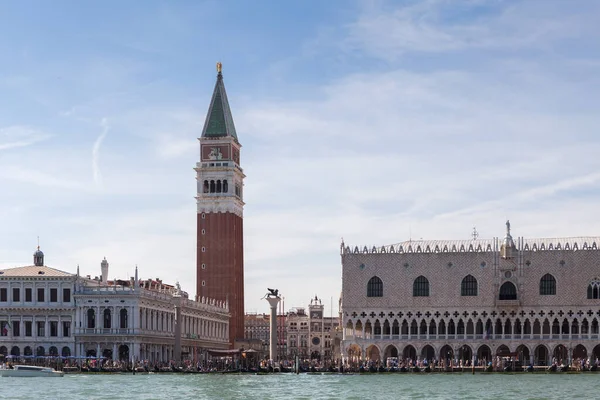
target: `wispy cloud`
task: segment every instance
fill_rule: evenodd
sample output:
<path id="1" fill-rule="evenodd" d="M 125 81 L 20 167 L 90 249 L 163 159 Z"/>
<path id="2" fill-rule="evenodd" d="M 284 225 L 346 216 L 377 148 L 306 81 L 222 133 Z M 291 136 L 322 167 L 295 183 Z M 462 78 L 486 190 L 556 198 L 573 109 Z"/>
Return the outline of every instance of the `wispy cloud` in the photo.
<path id="1" fill-rule="evenodd" d="M 29 146 L 48 139 L 52 136 L 42 132 L 33 128 L 25 126 L 11 126 L 4 128 L 0 128 L 0 151 L 16 148 Z"/>
<path id="2" fill-rule="evenodd" d="M 558 39 L 580 37 L 593 31 L 594 17 L 600 9 L 597 4 L 588 3 L 590 10 L 585 11 L 576 7 L 566 7 L 564 2 L 551 0 L 545 1 L 542 8 L 535 2 L 495 2 L 440 0 L 427 0 L 415 2 L 406 2 L 401 5 L 386 1 L 366 3 L 362 14 L 353 22 L 347 25 L 348 33 L 343 42 L 345 48 L 390 60 L 394 60 L 408 52 L 443 53 L 460 50 L 475 49 L 506 50 L 517 51 L 523 48 L 543 48 L 552 47 Z"/>
<path id="3" fill-rule="evenodd" d="M 103 184 L 102 179 L 102 175 L 100 170 L 99 161 L 99 154 L 101 145 L 104 139 L 108 133 L 110 128 L 106 118 L 103 118 L 101 122 L 102 132 L 98 137 L 94 143 L 92 151 L 92 165 L 94 181 L 97 188 L 101 188 Z"/>

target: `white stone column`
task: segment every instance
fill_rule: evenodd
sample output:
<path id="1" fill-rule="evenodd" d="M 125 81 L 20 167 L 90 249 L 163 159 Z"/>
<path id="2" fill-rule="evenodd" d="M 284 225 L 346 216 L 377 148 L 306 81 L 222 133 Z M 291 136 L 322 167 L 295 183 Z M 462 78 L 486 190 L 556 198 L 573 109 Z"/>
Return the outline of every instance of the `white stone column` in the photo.
<path id="1" fill-rule="evenodd" d="M 273 361 L 277 361 L 277 308 L 278 304 L 281 300 L 279 296 L 269 296 L 265 299 L 270 303 L 270 359 Z"/>

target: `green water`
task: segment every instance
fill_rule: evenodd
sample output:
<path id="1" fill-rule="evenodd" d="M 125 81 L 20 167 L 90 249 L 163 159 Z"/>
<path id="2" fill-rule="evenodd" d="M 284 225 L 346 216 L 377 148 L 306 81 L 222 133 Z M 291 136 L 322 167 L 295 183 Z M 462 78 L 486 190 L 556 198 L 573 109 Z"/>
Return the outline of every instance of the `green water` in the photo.
<path id="1" fill-rule="evenodd" d="M 205 399 L 392 399 L 562 399 L 567 398 L 590 399 L 599 397 L 600 374 L 474 374 L 402 374 L 333 375 L 285 374 L 257 375 L 181 375 L 177 374 L 97 375 L 66 375 L 62 378 L 0 378 L 0 398 L 25 399 Z"/>

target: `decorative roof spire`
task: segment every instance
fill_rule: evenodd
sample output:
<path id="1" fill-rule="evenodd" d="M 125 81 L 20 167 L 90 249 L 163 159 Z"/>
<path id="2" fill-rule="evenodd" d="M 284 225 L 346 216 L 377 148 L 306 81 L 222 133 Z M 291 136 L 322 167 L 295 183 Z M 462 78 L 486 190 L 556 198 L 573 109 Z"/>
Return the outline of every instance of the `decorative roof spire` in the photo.
<path id="1" fill-rule="evenodd" d="M 220 61 L 216 65 L 218 75 L 211 101 L 202 133 L 202 138 L 232 137 L 237 140 L 237 135 L 234 124 L 223 81 L 222 72 L 222 65 Z"/>
<path id="2" fill-rule="evenodd" d="M 501 248 L 501 256 L 504 258 L 510 258 L 514 257 L 514 251 L 517 250 L 510 232 L 511 227 L 510 226 L 510 222 L 511 221 L 507 220 L 506 225 L 506 235 L 503 241 Z"/>

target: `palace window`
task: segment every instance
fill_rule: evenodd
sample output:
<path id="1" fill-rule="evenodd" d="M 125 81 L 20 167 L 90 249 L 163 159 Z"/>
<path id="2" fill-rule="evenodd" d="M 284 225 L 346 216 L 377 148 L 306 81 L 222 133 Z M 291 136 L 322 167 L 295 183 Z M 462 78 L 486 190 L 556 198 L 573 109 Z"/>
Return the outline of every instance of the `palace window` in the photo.
<path id="1" fill-rule="evenodd" d="M 45 294 L 45 289 L 43 288 L 38 288 L 37 291 L 37 302 L 44 302 Z"/>
<path id="2" fill-rule="evenodd" d="M 429 295 L 429 281 L 424 276 L 420 276 L 415 279 L 415 280 L 413 284 L 413 296 L 416 297 L 428 297 Z"/>
<path id="3" fill-rule="evenodd" d="M 129 326 L 127 326 L 128 314 L 127 309 L 121 309 L 120 314 L 120 327 L 121 329 L 125 329 Z"/>
<path id="4" fill-rule="evenodd" d="M 63 337 L 69 337 L 70 335 L 70 328 L 71 322 L 67 321 L 64 321 L 62 322 L 63 326 Z"/>
<path id="5" fill-rule="evenodd" d="M 44 337 L 45 335 L 45 321 L 37 321 L 37 336 L 40 337 Z"/>
<path id="6" fill-rule="evenodd" d="M 58 302 L 58 289 L 56 288 L 51 288 L 50 291 L 50 302 Z"/>
<path id="7" fill-rule="evenodd" d="M 103 328 L 106 329 L 110 329 L 111 327 L 111 320 L 112 318 L 110 309 L 105 309 L 103 313 Z"/>
<path id="8" fill-rule="evenodd" d="M 478 283 L 476 279 L 472 275 L 468 275 L 462 280 L 461 285 L 461 296 L 477 296 L 478 294 Z"/>
<path id="9" fill-rule="evenodd" d="M 552 274 L 546 274 L 541 278 L 540 283 L 540 295 L 556 295 L 556 281 Z"/>
<path id="10" fill-rule="evenodd" d="M 499 300 L 516 300 L 517 298 L 517 293 L 515 285 L 511 282 L 505 282 L 501 287 L 500 289 Z"/>
<path id="11" fill-rule="evenodd" d="M 50 328 L 50 336 L 53 337 L 57 337 L 58 335 L 58 322 L 56 321 L 51 321 L 49 322 Z"/>
<path id="12" fill-rule="evenodd" d="M 95 328 L 95 313 L 94 309 L 88 309 L 87 314 L 87 327 L 88 329 L 92 329 Z"/>
<path id="13" fill-rule="evenodd" d="M 587 293 L 587 298 L 590 299 L 600 299 L 600 280 L 596 278 L 596 279 L 592 280 L 588 286 Z"/>
<path id="14" fill-rule="evenodd" d="M 32 302 L 32 288 L 25 288 L 25 302 Z"/>
<path id="15" fill-rule="evenodd" d="M 64 303 L 68 303 L 71 302 L 71 292 L 70 288 L 63 288 L 63 301 Z"/>
<path id="16" fill-rule="evenodd" d="M 7 302 L 8 300 L 8 294 L 7 296 L 8 290 L 5 288 L 0 288 L 0 302 Z"/>
<path id="17" fill-rule="evenodd" d="M 367 297 L 382 297 L 383 295 L 383 283 L 382 281 L 379 277 L 375 276 L 368 281 L 367 290 Z"/>
<path id="18" fill-rule="evenodd" d="M 24 321 L 25 331 L 25 336 L 31 337 L 32 335 L 32 321 Z"/>
<path id="19" fill-rule="evenodd" d="M 11 322 L 12 326 L 12 335 L 17 337 L 20 336 L 20 321 L 13 321 Z"/>
<path id="20" fill-rule="evenodd" d="M 20 302 L 20 288 L 13 288 L 13 302 Z"/>

